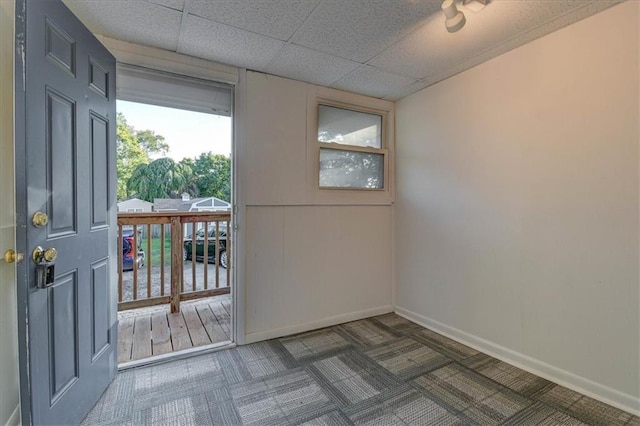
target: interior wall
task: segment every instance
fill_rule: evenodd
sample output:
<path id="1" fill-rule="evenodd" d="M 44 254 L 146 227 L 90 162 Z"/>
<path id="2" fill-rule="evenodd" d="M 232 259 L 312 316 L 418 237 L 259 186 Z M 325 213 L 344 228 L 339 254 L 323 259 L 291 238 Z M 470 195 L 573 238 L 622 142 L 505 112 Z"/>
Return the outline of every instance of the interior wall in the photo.
<path id="1" fill-rule="evenodd" d="M 244 283 L 244 339 L 246 343 L 308 330 L 392 311 L 391 265 L 392 251 L 391 235 L 392 221 L 390 192 L 380 193 L 377 202 L 371 202 L 372 198 L 344 197 L 355 191 L 328 191 L 320 195 L 313 181 L 314 167 L 313 154 L 309 155 L 316 134 L 313 128 L 316 95 L 350 97 L 343 92 L 331 91 L 300 82 L 253 72 L 247 72 L 243 97 L 237 101 L 244 105 L 243 114 L 242 182 L 240 190 L 246 203 L 244 221 L 244 262 L 241 266 Z M 381 101 L 357 96 L 358 102 L 376 103 Z M 384 104 L 393 109 L 393 103 Z M 332 202 L 330 192 L 336 195 Z"/>
<path id="2" fill-rule="evenodd" d="M 13 113 L 13 50 L 14 28 L 14 0 L 9 1 L 0 1 L 0 201 L 0 256 L 4 255 L 6 250 L 15 248 L 14 168 Z M 7 424 L 11 425 L 19 423 L 19 393 L 16 310 L 16 267 L 0 260 L 0 343 L 0 403 L 0 424 Z"/>
<path id="3" fill-rule="evenodd" d="M 400 101 L 397 105 L 397 220 L 397 311 L 433 328 L 551 379 L 632 411 L 640 411 L 639 220 L 639 39 L 640 3 L 633 1 L 619 5 L 521 47 Z"/>

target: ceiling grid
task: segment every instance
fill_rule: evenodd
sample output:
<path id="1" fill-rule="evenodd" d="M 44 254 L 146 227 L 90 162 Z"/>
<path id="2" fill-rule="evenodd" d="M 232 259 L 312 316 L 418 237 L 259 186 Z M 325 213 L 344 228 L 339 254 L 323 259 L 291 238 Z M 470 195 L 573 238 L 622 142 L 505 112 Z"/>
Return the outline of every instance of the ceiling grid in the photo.
<path id="1" fill-rule="evenodd" d="M 374 97 L 396 100 L 472 67 L 530 41 L 612 6 L 623 0 L 493 0 L 479 11 L 463 6 L 461 0 L 455 2 L 466 17 L 466 25 L 454 34 L 446 30 L 440 0 L 111 0 L 107 1 L 63 0 L 73 12 L 95 33 L 119 40 L 160 48 L 196 57 Z"/>

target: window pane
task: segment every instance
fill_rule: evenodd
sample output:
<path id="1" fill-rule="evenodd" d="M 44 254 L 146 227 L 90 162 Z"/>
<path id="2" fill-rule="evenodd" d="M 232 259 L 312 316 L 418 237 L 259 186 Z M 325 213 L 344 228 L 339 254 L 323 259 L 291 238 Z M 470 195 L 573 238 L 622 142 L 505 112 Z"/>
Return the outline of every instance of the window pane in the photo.
<path id="1" fill-rule="evenodd" d="M 380 154 L 361 152 L 320 148 L 320 166 L 319 179 L 320 187 L 374 188 L 384 188 L 384 155 Z"/>
<path id="2" fill-rule="evenodd" d="M 323 105 L 319 105 L 318 128 L 318 141 L 326 143 L 334 143 L 364 147 L 368 147 L 381 148 L 381 140 L 382 116 Z"/>

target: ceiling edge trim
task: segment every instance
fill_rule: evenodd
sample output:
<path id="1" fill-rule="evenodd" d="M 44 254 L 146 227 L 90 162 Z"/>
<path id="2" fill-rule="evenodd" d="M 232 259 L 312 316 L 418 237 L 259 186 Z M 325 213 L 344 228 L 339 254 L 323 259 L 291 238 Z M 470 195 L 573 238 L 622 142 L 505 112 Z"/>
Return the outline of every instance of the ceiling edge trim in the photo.
<path id="1" fill-rule="evenodd" d="M 239 77 L 239 68 L 165 50 L 118 40 L 96 34 L 96 36 L 102 43 L 114 56 L 119 63 L 133 65 L 201 79 L 234 85 L 238 83 Z"/>

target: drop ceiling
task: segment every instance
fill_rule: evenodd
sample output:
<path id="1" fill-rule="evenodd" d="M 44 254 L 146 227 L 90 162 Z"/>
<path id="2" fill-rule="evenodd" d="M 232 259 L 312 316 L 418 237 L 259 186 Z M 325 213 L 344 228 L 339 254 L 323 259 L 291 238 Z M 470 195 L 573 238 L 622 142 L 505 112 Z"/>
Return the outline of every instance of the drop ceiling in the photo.
<path id="1" fill-rule="evenodd" d="M 66 4 L 94 33 L 125 41 L 159 48 L 235 66 L 384 99 L 396 100 L 472 67 L 523 44 L 612 6 L 622 0 L 493 0 L 478 12 L 458 2 L 459 8 L 466 16 L 467 24 L 459 31 L 451 34 L 446 31 L 439 0 L 65 0 Z"/>

